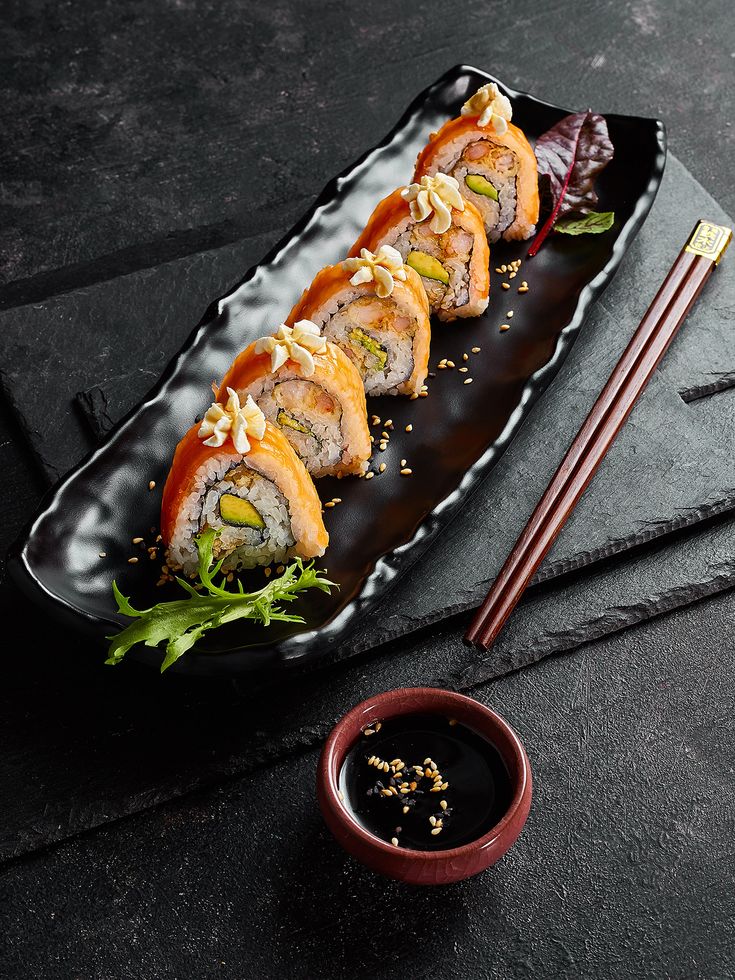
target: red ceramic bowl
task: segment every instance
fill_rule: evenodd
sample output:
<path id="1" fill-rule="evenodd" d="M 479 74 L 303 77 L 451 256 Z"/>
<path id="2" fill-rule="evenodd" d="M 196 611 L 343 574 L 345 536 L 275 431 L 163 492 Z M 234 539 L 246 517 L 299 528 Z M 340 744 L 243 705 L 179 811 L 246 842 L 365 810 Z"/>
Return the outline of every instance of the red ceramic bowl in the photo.
<path id="1" fill-rule="evenodd" d="M 471 698 L 445 690 L 428 688 L 403 688 L 381 694 L 362 702 L 339 721 L 326 741 L 318 764 L 317 791 L 320 808 L 329 829 L 344 849 L 364 864 L 380 874 L 412 884 L 433 885 L 457 882 L 480 872 L 497 862 L 516 841 L 527 819 L 532 798 L 532 781 L 530 764 L 523 746 L 512 728 L 496 713 Z M 369 832 L 356 821 L 340 800 L 339 775 L 345 758 L 365 727 L 372 723 L 416 712 L 436 713 L 454 718 L 475 730 L 493 743 L 503 758 L 510 777 L 513 794 L 509 807 L 499 823 L 483 836 L 463 846 L 448 850 L 423 851 L 397 848 Z"/>

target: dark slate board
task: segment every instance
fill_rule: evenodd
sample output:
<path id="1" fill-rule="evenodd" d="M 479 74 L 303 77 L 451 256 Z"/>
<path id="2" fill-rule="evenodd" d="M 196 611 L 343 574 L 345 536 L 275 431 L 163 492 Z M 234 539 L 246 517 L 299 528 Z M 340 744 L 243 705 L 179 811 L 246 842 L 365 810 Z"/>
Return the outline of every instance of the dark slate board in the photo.
<path id="1" fill-rule="evenodd" d="M 100 651 L 79 646 L 71 632 L 29 614 L 28 654 L 7 661 L 0 693 L 0 862 L 215 783 L 231 779 L 318 744 L 341 712 L 374 692 L 403 685 L 430 684 L 465 690 L 554 654 L 569 652 L 586 643 L 735 586 L 734 521 L 720 520 L 628 555 L 619 565 L 611 563 L 536 588 L 526 596 L 488 657 L 480 658 L 461 643 L 466 617 L 454 617 L 412 637 L 395 640 L 363 658 L 286 675 L 253 676 L 233 684 L 169 676 L 160 678 L 135 663 L 123 669 L 102 668 Z M 0 613 L 4 599 L 18 616 L 28 609 L 27 601 L 0 592 Z M 713 647 L 712 658 L 730 655 Z"/>
<path id="2" fill-rule="evenodd" d="M 543 397 L 504 459 L 422 564 L 402 577 L 380 620 L 364 624 L 340 654 L 354 653 L 479 602 L 675 255 L 699 214 L 727 222 L 726 216 L 680 164 L 671 159 L 653 212 L 551 389 Z M 49 475 L 60 472 L 84 452 L 83 419 L 68 410 L 45 419 L 47 403 L 69 406 L 77 389 L 86 388 L 88 403 L 103 408 L 94 419 L 119 418 L 136 400 L 182 335 L 188 309 L 200 310 L 223 282 L 238 276 L 237 262 L 264 243 L 254 238 L 233 249 L 202 254 L 3 314 L 10 351 L 2 378 L 3 386 Z M 701 415 L 681 399 L 679 391 L 698 392 L 727 377 L 735 364 L 735 332 L 726 328 L 734 303 L 732 262 L 724 261 L 659 372 L 541 570 L 540 578 L 549 578 L 732 507 L 735 484 L 735 461 L 729 443 L 700 423 Z M 24 391 L 33 360 L 35 382 L 46 390 L 44 399 L 28 399 Z"/>

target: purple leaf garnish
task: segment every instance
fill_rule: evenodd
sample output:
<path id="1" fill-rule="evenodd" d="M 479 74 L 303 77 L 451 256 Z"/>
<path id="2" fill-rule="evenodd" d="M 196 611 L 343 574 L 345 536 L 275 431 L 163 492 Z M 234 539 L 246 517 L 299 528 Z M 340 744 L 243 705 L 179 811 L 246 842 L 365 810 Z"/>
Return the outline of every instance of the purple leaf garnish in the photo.
<path id="1" fill-rule="evenodd" d="M 614 156 L 605 117 L 588 111 L 567 116 L 538 139 L 535 148 L 539 177 L 552 204 L 551 213 L 528 251 L 529 258 L 536 254 L 558 218 L 570 212 L 588 213 L 599 201 L 594 188 L 595 178 Z"/>

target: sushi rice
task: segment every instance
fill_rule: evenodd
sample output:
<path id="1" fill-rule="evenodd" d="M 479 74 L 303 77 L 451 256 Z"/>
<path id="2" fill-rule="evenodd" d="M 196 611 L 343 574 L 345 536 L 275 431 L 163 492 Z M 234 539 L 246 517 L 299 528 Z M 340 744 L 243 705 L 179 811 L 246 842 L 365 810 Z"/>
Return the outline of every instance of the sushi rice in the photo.
<path id="1" fill-rule="evenodd" d="M 212 456 L 196 471 L 190 493 L 179 510 L 168 550 L 168 563 L 188 575 L 196 571 L 199 561 L 194 536 L 209 527 L 221 532 L 214 542 L 214 555 L 218 559 L 224 556 L 223 570 L 227 571 L 284 561 L 295 544 L 288 502 L 276 485 L 243 462 L 228 456 L 219 458 Z M 226 493 L 247 499 L 256 509 L 265 523 L 264 529 L 232 526 L 222 520 L 219 507 L 220 497 Z"/>

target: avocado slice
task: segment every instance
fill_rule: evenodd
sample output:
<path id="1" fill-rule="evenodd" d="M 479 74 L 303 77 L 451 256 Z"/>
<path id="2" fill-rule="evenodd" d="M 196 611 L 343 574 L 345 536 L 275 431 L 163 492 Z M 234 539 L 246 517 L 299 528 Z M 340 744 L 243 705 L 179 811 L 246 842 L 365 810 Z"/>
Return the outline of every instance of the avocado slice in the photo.
<path id="1" fill-rule="evenodd" d="M 219 505 L 221 519 L 228 524 L 239 527 L 248 527 L 260 530 L 265 528 L 265 522 L 255 507 L 247 500 L 231 494 L 225 493 L 220 498 Z"/>
<path id="2" fill-rule="evenodd" d="M 478 194 L 489 197 L 498 202 L 498 193 L 494 186 L 484 176 L 477 174 L 468 174 L 465 178 L 465 183 L 470 190 Z"/>
<path id="3" fill-rule="evenodd" d="M 423 277 L 439 281 L 445 284 L 449 284 L 449 276 L 447 272 L 438 260 L 424 252 L 420 251 L 411 251 L 406 259 L 406 263 Z"/>
<path id="4" fill-rule="evenodd" d="M 277 423 L 282 427 L 288 427 L 296 431 L 307 434 L 310 434 L 310 430 L 304 425 L 293 418 L 284 411 L 280 409 L 277 414 Z"/>
<path id="5" fill-rule="evenodd" d="M 357 343 L 377 359 L 380 370 L 384 370 L 387 360 L 387 351 L 373 338 L 359 327 L 356 327 L 351 330 L 349 335 L 350 339 Z"/>

